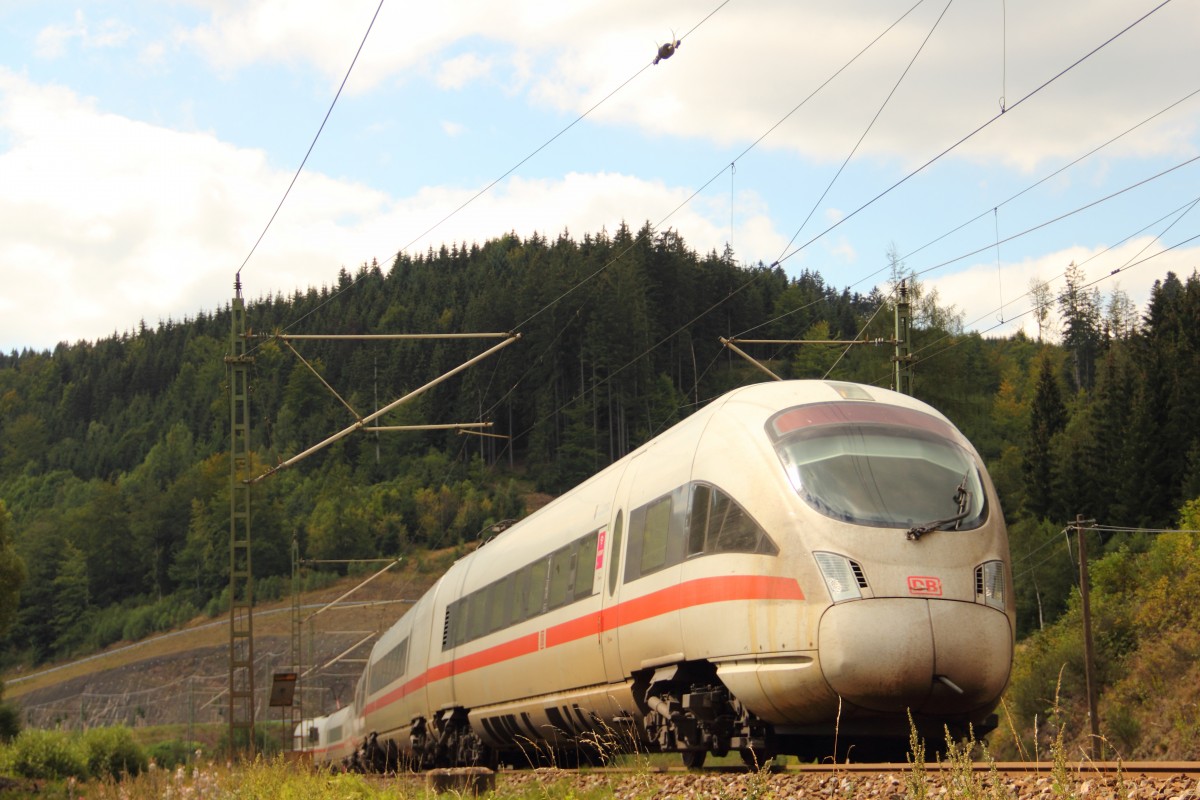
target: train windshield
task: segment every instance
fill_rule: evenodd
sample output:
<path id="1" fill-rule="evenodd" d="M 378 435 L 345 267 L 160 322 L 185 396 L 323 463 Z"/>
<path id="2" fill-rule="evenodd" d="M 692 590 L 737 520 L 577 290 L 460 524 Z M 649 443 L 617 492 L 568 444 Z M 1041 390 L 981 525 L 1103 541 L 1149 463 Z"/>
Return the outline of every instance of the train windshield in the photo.
<path id="1" fill-rule="evenodd" d="M 985 499 L 979 469 L 961 434 L 943 421 L 917 411 L 876 406 L 871 414 L 811 413 L 808 406 L 777 415 L 768 426 L 784 467 L 796 492 L 812 507 L 828 517 L 861 525 L 907 529 L 944 520 L 947 528 L 969 529 L 981 525 L 985 514 Z"/>

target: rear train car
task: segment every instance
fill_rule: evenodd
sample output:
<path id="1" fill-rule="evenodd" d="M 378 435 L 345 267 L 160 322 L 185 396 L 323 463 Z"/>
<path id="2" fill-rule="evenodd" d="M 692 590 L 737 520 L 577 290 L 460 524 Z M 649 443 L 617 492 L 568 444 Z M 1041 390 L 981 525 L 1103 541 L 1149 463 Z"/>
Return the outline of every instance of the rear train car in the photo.
<path id="1" fill-rule="evenodd" d="M 858 756 L 902 754 L 912 720 L 922 733 L 940 741 L 945 726 L 957 734 L 989 731 L 1012 664 L 1014 613 L 1005 525 L 996 494 L 978 453 L 944 416 L 922 402 L 887 390 L 832 381 L 785 381 L 733 390 L 460 560 L 375 645 L 352 707 L 316 722 L 320 759 L 374 769 L 452 765 L 592 761 L 625 748 L 681 753 L 686 765 L 735 751 L 752 764 L 784 752 L 823 758 L 854 745 Z"/>

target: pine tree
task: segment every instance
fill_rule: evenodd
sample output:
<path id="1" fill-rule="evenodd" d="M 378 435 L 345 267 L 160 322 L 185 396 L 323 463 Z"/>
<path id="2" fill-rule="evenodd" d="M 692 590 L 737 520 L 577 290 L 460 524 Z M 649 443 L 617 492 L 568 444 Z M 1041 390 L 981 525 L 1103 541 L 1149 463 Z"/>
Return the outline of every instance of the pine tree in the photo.
<path id="1" fill-rule="evenodd" d="M 1076 391 L 1092 388 L 1095 376 L 1095 363 L 1100 349 L 1102 338 L 1100 325 L 1101 315 L 1099 295 L 1095 289 L 1089 292 L 1084 285 L 1085 275 L 1081 267 L 1072 262 L 1065 272 L 1065 287 L 1059 298 L 1060 311 L 1063 321 L 1063 344 L 1071 354 L 1071 373 L 1073 387 Z"/>
<path id="2" fill-rule="evenodd" d="M 1035 396 L 1031 408 L 1029 433 L 1023 460 L 1023 471 L 1026 493 L 1026 512 L 1036 518 L 1045 518 L 1055 511 L 1054 481 L 1055 471 L 1053 448 L 1054 437 L 1066 428 L 1067 412 L 1056 377 L 1052 360 L 1048 354 L 1042 357 Z"/>

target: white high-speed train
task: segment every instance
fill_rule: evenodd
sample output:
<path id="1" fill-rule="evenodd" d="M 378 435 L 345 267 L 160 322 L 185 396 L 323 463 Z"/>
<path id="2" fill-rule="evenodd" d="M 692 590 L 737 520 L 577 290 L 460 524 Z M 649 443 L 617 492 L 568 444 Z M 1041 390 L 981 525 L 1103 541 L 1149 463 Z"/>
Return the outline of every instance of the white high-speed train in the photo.
<path id="1" fill-rule="evenodd" d="M 944 731 L 981 735 L 995 726 L 994 710 L 1010 676 L 1015 626 L 1006 528 L 996 494 L 977 451 L 943 415 L 912 397 L 867 386 L 829 381 L 783 381 L 734 389 L 458 561 L 375 645 L 351 704 L 328 716 L 304 721 L 300 730 L 316 760 L 373 770 L 498 763 L 524 765 L 552 752 L 559 764 L 624 747 L 681 753 L 690 767 L 736 750 L 750 763 L 784 753 L 825 758 L 855 745 L 854 756 L 908 742 L 910 716 L 920 732 L 939 742 Z"/>

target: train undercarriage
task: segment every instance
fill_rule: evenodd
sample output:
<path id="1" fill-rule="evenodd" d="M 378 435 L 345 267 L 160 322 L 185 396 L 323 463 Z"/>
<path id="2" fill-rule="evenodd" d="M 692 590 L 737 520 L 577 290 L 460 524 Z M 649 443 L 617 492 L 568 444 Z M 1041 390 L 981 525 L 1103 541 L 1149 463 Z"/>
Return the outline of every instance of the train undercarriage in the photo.
<path id="1" fill-rule="evenodd" d="M 574 734 L 568 744 L 517 740 L 512 748 L 501 751 L 487 745 L 472 729 L 466 708 L 445 709 L 431 719 L 415 718 L 410 729 L 408 747 L 402 751 L 395 740 L 370 733 L 343 766 L 359 772 L 392 772 L 402 769 L 418 771 L 446 767 L 514 765 L 523 766 L 603 764 L 621 752 L 680 753 L 686 767 L 699 768 L 710 754 L 720 757 L 736 751 L 747 765 L 757 767 L 769 763 L 777 753 L 771 726 L 755 717 L 733 697 L 717 676 L 715 667 L 707 662 L 690 662 L 635 675 L 634 694 L 642 699 L 637 710 L 606 725 L 596 717 L 596 730 Z"/>
<path id="2" fill-rule="evenodd" d="M 640 698 L 637 709 L 606 724 L 594 716 L 594 730 L 575 731 L 552 742 L 514 736 L 512 747 L 500 749 L 489 746 L 472 728 L 467 708 L 444 709 L 431 719 L 419 718 L 412 722 L 407 749 L 401 750 L 396 741 L 373 733 L 366 737 L 345 766 L 354 771 L 379 772 L 474 766 L 496 767 L 503 763 L 515 767 L 602 765 L 621 753 L 679 753 L 686 768 L 700 768 L 710 755 L 720 758 L 736 752 L 744 764 L 756 770 L 770 764 L 778 754 L 793 754 L 805 759 L 851 758 L 856 761 L 903 761 L 908 748 L 908 734 L 902 726 L 884 735 L 856 735 L 850 725 L 839 742 L 837 735 L 812 733 L 783 735 L 748 710 L 722 683 L 713 664 L 698 660 L 645 671 L 634 676 L 634 698 Z M 991 730 L 986 725 L 972 730 L 964 724 L 945 727 L 952 737 L 981 736 Z M 934 749 L 939 748 L 944 727 L 941 722 L 923 735 Z"/>

